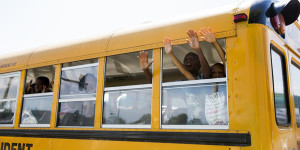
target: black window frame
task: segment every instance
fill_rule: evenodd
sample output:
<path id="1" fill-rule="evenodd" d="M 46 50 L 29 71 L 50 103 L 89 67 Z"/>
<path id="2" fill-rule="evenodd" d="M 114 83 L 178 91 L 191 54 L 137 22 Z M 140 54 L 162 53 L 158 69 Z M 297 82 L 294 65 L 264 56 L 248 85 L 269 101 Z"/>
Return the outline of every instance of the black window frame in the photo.
<path id="1" fill-rule="evenodd" d="M 287 68 L 286 64 L 287 60 L 283 52 L 278 49 L 275 45 L 271 44 L 270 47 L 270 54 L 272 77 L 272 83 L 274 103 L 275 118 L 277 126 L 289 127 L 291 124 L 291 119 L 290 106 L 289 93 L 288 95 L 289 90 L 287 77 Z M 275 96 L 274 79 L 273 67 L 272 60 L 272 51 L 273 51 L 280 56 L 281 60 L 282 70 L 283 83 L 284 91 L 284 96 L 286 105 L 287 113 L 287 123 L 279 123 L 277 119 L 276 110 Z"/>

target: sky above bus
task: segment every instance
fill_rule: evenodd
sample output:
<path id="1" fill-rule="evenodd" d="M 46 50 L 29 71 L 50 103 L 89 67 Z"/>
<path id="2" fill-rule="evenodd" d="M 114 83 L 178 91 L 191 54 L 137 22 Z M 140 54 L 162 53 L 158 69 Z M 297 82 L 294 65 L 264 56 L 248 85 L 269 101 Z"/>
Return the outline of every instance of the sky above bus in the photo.
<path id="1" fill-rule="evenodd" d="M 141 0 L 109 0 L 105 1 L 101 0 L 0 0 L 0 54 L 32 48 L 48 44 L 79 39 L 85 37 L 93 36 L 110 31 L 113 31 L 120 28 L 124 28 L 149 22 L 167 19 L 182 15 L 192 14 L 208 8 L 213 8 L 231 4 L 236 4 L 244 0 L 187 0 L 183 1 L 165 0 L 153 0 L 149 1 Z"/>

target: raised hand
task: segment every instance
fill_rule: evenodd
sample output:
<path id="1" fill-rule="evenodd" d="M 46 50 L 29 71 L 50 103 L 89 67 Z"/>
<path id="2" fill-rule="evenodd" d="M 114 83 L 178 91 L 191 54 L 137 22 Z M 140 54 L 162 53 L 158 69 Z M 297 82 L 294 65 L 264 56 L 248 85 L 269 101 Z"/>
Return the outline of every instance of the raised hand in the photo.
<path id="1" fill-rule="evenodd" d="M 172 53 L 172 48 L 173 46 L 170 39 L 169 38 L 165 38 L 163 41 L 165 49 L 165 52 L 168 54 Z"/>
<path id="2" fill-rule="evenodd" d="M 146 70 L 150 67 L 153 62 L 154 61 L 148 62 L 148 53 L 143 51 L 141 53 L 140 51 L 140 56 L 137 56 L 138 59 L 140 63 L 140 66 L 142 70 Z"/>
<path id="3" fill-rule="evenodd" d="M 210 27 L 206 28 L 208 29 L 204 28 L 201 28 L 199 32 L 201 36 L 200 38 L 206 41 L 207 42 L 212 43 L 216 41 L 215 36 L 214 36 L 212 31 Z"/>
<path id="4" fill-rule="evenodd" d="M 41 85 L 43 86 L 42 93 L 46 93 L 46 89 L 47 89 L 46 85 Z"/>
<path id="5" fill-rule="evenodd" d="M 32 86 L 32 81 L 31 79 L 26 89 L 26 94 L 30 94 Z"/>
<path id="6" fill-rule="evenodd" d="M 200 48 L 198 36 L 196 32 L 192 29 L 189 29 L 187 32 L 187 33 L 190 38 L 190 40 L 186 39 L 187 43 L 189 44 L 191 48 L 195 50 L 199 50 Z"/>

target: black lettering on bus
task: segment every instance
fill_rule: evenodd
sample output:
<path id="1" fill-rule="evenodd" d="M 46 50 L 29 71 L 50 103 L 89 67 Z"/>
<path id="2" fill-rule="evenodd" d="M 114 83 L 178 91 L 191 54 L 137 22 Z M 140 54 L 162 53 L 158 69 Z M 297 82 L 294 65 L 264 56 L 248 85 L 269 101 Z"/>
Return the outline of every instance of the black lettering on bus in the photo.
<path id="1" fill-rule="evenodd" d="M 2 141 L 1 146 L 1 150 L 3 150 L 4 144 Z"/>
<path id="2" fill-rule="evenodd" d="M 33 147 L 33 144 L 26 144 L 27 150 L 30 150 L 31 147 Z"/>
<path id="3" fill-rule="evenodd" d="M 25 150 L 25 143 L 18 143 L 18 150 Z"/>
<path id="4" fill-rule="evenodd" d="M 9 143 L 5 143 L 4 148 L 3 150 L 10 150 L 10 144 Z"/>
<path id="5" fill-rule="evenodd" d="M 11 146 L 11 150 L 17 150 L 16 147 L 18 144 L 16 143 L 12 143 Z"/>

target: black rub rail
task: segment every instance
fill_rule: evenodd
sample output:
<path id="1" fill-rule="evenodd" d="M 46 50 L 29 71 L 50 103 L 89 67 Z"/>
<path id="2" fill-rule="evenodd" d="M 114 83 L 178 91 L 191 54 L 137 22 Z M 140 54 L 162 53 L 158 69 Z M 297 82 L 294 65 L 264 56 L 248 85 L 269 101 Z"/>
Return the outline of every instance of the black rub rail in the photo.
<path id="1" fill-rule="evenodd" d="M 234 146 L 251 146 L 251 137 L 249 133 L 224 133 L 190 132 L 163 132 L 141 131 L 106 131 L 84 130 L 46 130 L 10 129 L 0 129 L 0 136 L 23 137 L 48 138 L 73 139 L 78 139 L 101 140 L 124 141 L 148 142 L 167 143 L 193 144 L 215 145 Z"/>

